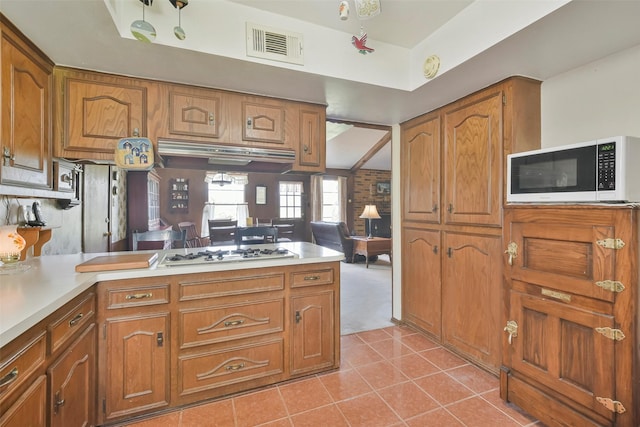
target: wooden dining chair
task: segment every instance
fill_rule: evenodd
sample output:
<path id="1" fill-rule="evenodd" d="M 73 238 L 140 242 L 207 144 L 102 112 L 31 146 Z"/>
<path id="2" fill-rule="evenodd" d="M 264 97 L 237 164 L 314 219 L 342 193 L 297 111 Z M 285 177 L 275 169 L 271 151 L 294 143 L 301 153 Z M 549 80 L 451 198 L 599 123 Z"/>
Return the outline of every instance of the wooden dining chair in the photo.
<path id="1" fill-rule="evenodd" d="M 198 235 L 197 230 L 195 223 L 186 221 L 178 223 L 178 228 L 181 230 L 185 230 L 186 234 L 186 247 L 190 248 L 203 247 L 207 246 L 209 242 L 209 239 Z"/>
<path id="2" fill-rule="evenodd" d="M 236 243 L 237 229 L 238 231 L 237 220 L 208 220 L 210 245 L 214 246 L 217 245 L 231 245 Z"/>
<path id="3" fill-rule="evenodd" d="M 186 230 L 177 231 L 172 229 L 165 229 L 161 230 L 152 230 L 144 232 L 132 232 L 132 251 L 140 250 L 165 249 L 170 249 L 179 247 L 182 248 L 186 247 Z"/>

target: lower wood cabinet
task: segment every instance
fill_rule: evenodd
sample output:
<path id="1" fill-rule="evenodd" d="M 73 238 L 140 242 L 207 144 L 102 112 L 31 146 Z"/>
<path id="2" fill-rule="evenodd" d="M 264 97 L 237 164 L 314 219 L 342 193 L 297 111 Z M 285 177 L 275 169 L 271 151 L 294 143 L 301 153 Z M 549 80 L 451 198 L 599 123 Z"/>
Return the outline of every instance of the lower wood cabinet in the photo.
<path id="1" fill-rule="evenodd" d="M 502 248 L 500 236 L 451 231 L 445 231 L 416 227 L 403 227 L 403 319 L 428 333 L 449 347 L 491 371 L 498 372 L 501 356 L 500 345 L 501 318 Z"/>
<path id="2" fill-rule="evenodd" d="M 99 405 L 98 424 L 110 424 L 120 422 L 135 415 L 150 414 L 160 409 L 180 406 L 276 383 L 292 378 L 339 367 L 339 262 L 203 273 L 198 273 L 101 282 L 97 284 L 99 335 L 98 401 Z"/>
<path id="3" fill-rule="evenodd" d="M 33 427 L 46 426 L 83 427 L 95 425 L 96 386 L 96 358 L 95 295 L 91 289 L 71 301 L 0 350 L 0 427 Z"/>
<path id="4" fill-rule="evenodd" d="M 91 323 L 77 340 L 73 342 L 65 352 L 48 368 L 49 388 L 51 392 L 51 398 L 49 406 L 51 423 L 50 427 L 85 426 L 95 425 L 95 389 L 96 374 L 95 359 L 96 335 L 95 323 Z"/>
<path id="5" fill-rule="evenodd" d="M 109 374 L 100 378 L 103 380 L 103 408 L 105 420 L 121 417 L 142 411 L 164 407 L 169 404 L 169 379 L 167 375 L 169 364 L 169 342 L 165 343 L 169 326 L 169 313 L 161 312 L 133 316 L 109 318 L 105 320 L 106 338 L 102 346 L 102 372 Z"/>
<path id="6" fill-rule="evenodd" d="M 636 427 L 640 424 L 640 401 L 638 397 L 638 274 L 638 232 L 640 223 L 637 206 L 549 206 L 514 206 L 505 208 L 505 279 L 501 384 L 501 398 L 516 404 L 549 426 L 603 426 Z"/>

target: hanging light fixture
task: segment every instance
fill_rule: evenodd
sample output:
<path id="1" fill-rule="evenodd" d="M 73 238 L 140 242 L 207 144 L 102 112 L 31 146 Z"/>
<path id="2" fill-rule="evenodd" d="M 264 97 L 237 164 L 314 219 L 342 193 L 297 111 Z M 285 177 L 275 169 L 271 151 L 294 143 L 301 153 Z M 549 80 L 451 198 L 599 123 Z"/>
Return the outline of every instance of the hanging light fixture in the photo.
<path id="1" fill-rule="evenodd" d="M 178 9 L 179 19 L 178 26 L 174 27 L 174 34 L 179 40 L 183 40 L 186 38 L 186 34 L 181 26 L 181 10 L 188 5 L 188 0 L 169 0 L 173 7 Z"/>
<path id="2" fill-rule="evenodd" d="M 212 184 L 216 184 L 220 186 L 228 185 L 233 183 L 233 178 L 223 172 L 221 173 L 216 173 L 213 177 L 210 182 Z"/>

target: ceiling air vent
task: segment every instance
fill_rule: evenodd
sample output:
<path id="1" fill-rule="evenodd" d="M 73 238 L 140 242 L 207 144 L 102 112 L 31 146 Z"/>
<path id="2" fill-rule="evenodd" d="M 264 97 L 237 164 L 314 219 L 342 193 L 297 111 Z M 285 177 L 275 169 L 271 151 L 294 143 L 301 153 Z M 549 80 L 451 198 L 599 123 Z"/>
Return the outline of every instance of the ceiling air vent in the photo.
<path id="1" fill-rule="evenodd" d="M 279 61 L 301 65 L 303 65 L 303 38 L 302 34 L 270 28 L 251 23 L 247 23 L 247 56 Z"/>

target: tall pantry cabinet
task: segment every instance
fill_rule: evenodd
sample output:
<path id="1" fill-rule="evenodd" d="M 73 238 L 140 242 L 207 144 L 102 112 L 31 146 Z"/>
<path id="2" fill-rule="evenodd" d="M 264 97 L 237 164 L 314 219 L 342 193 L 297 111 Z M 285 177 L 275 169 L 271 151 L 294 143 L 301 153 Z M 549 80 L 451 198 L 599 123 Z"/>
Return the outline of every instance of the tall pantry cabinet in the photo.
<path id="1" fill-rule="evenodd" d="M 434 111 L 401 124 L 402 214 L 402 320 L 417 327 L 452 349 L 497 374 L 500 364 L 501 345 L 502 233 L 502 213 L 507 154 L 537 148 L 540 144 L 540 82 L 514 76 Z"/>

